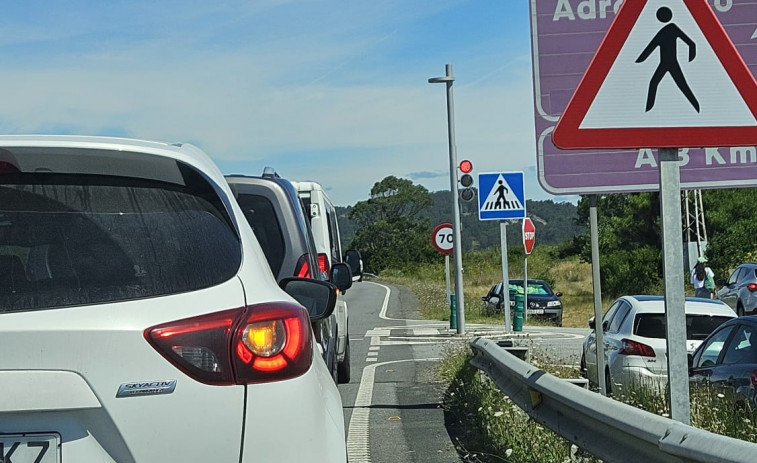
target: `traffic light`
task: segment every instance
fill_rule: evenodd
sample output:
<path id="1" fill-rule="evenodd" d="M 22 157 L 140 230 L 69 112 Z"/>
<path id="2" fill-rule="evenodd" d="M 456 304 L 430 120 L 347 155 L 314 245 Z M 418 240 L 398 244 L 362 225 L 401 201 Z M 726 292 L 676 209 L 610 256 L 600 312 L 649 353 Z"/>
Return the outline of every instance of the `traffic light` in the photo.
<path id="1" fill-rule="evenodd" d="M 460 189 L 459 194 L 461 199 L 465 201 L 470 201 L 474 196 L 473 186 L 474 180 L 471 174 L 472 170 L 472 163 L 468 160 L 464 160 L 459 163 L 458 168 L 462 175 L 459 176 Z"/>

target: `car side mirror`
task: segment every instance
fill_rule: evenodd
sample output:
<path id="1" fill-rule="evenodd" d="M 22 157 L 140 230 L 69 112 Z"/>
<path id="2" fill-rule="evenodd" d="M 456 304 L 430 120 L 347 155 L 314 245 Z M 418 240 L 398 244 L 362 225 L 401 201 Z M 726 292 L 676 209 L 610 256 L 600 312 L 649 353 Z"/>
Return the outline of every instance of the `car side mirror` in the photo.
<path id="1" fill-rule="evenodd" d="M 563 293 L 561 292 L 557 292 L 554 294 L 558 297 L 562 297 L 563 295 Z"/>
<path id="2" fill-rule="evenodd" d="M 349 266 L 344 263 L 335 263 L 332 267 L 330 271 L 330 280 L 338 289 L 344 293 L 348 289 L 352 286 L 352 273 Z"/>
<path id="3" fill-rule="evenodd" d="M 591 317 L 588 321 L 588 325 L 590 329 L 594 330 L 595 328 L 595 317 Z"/>
<path id="4" fill-rule="evenodd" d="M 337 287 L 331 283 L 319 280 L 304 278 L 289 277 L 281 280 L 279 284 L 282 289 L 304 307 L 308 311 L 311 321 L 317 321 L 327 318 L 333 313 L 336 303 L 336 293 Z"/>
<path id="5" fill-rule="evenodd" d="M 345 253 L 345 257 L 344 261 L 349 267 L 352 273 L 352 276 L 359 277 L 362 275 L 362 258 L 360 252 L 353 250 L 347 250 Z"/>

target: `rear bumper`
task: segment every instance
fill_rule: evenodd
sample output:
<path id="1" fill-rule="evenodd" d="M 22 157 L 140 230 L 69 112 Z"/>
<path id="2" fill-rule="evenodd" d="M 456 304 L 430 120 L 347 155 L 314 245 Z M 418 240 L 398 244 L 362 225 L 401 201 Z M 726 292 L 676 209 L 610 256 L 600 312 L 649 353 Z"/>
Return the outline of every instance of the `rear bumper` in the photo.
<path id="1" fill-rule="evenodd" d="M 346 463 L 346 439 L 341 398 L 334 382 L 323 362 L 314 361 L 310 370 L 300 377 L 289 380 L 248 386 L 244 435 L 244 447 L 241 462 L 248 463 L 264 461 L 287 462 L 305 461 L 319 463 Z"/>

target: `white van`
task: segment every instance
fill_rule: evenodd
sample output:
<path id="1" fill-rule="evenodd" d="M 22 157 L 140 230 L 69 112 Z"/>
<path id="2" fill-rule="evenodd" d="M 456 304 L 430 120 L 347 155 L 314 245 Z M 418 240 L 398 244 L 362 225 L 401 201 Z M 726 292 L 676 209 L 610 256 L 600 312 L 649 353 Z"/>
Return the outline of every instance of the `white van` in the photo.
<path id="1" fill-rule="evenodd" d="M 312 232 L 318 255 L 319 269 L 327 274 L 334 263 L 342 262 L 343 258 L 338 222 L 335 207 L 319 183 L 307 181 L 293 183 L 304 205 L 304 209 L 310 220 Z M 336 314 L 338 329 L 337 356 L 339 384 L 349 382 L 350 378 L 350 352 L 348 328 L 348 311 L 346 303 L 340 292 L 334 313 Z"/>

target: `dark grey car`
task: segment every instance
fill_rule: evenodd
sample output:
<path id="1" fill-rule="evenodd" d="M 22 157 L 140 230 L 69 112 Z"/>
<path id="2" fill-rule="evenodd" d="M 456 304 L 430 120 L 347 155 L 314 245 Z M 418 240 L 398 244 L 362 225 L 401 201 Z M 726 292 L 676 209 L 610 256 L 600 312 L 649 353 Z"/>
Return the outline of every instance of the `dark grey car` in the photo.
<path id="1" fill-rule="evenodd" d="M 319 271 L 317 254 L 309 224 L 304 214 L 302 204 L 295 189 L 289 181 L 277 175 L 273 169 L 267 167 L 261 176 L 229 175 L 225 177 L 255 235 L 259 242 L 275 277 L 280 281 L 288 277 L 298 277 L 328 280 L 329 276 Z M 337 341 L 338 337 L 336 317 L 333 313 L 329 318 L 312 323 L 313 329 L 323 351 L 323 357 L 333 377 L 337 382 Z"/>
<path id="2" fill-rule="evenodd" d="M 757 263 L 743 263 L 732 272 L 727 281 L 722 279 L 717 281 L 718 285 L 722 286 L 717 292 L 717 297 L 731 307 L 736 313 L 739 316 L 751 314 L 757 314 L 757 272 Z"/>

